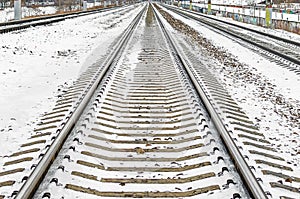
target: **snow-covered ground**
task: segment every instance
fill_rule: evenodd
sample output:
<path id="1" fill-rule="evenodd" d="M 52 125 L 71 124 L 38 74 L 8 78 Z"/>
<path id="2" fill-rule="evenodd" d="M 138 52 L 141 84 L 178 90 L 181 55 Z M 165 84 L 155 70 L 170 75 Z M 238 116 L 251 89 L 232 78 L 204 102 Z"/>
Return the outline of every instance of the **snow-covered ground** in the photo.
<path id="1" fill-rule="evenodd" d="M 33 130 L 38 117 L 51 109 L 57 99 L 55 96 L 60 88 L 72 84 L 83 71 L 92 64 L 97 62 L 107 51 L 110 45 L 122 32 L 130 23 L 140 9 L 141 5 L 136 5 L 118 9 L 118 13 L 114 10 L 105 12 L 67 20 L 46 26 L 41 26 L 0 35 L 0 143 L 1 147 L 0 154 L 0 171 L 3 164 L 3 156 L 8 155 L 16 150 L 21 143 L 28 137 Z"/>

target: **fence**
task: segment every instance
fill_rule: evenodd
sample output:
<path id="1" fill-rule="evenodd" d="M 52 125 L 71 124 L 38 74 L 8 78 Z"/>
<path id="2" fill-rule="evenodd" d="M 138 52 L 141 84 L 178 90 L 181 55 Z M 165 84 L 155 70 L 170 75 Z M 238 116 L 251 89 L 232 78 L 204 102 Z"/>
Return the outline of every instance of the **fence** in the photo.
<path id="1" fill-rule="evenodd" d="M 212 8 L 212 15 L 217 15 L 225 17 L 229 17 L 233 19 L 234 20 L 250 24 L 266 27 L 265 12 L 260 13 L 260 10 L 259 12 L 259 16 L 251 16 L 248 14 L 243 14 L 246 12 L 237 13 L 233 11 L 226 11 L 226 7 L 225 10 L 217 9 Z M 270 28 L 277 29 L 281 29 L 298 34 L 300 34 L 300 16 L 298 12 L 298 15 L 294 13 L 294 18 L 298 16 L 298 21 L 285 19 L 282 16 L 280 20 L 278 16 L 276 19 L 272 19 L 272 24 Z M 192 10 L 202 13 L 207 13 L 207 9 L 206 6 L 200 7 L 202 6 L 192 5 Z M 191 8 L 189 4 L 182 4 L 181 6 L 186 9 L 187 9 Z M 281 13 L 276 13 L 275 15 L 279 14 L 279 15 L 283 16 L 283 14 Z"/>

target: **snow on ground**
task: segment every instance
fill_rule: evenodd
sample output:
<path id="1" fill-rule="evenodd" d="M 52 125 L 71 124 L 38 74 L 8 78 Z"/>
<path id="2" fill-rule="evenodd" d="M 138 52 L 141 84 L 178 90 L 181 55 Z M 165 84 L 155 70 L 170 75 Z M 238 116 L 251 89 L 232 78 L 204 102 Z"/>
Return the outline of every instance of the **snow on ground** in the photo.
<path id="1" fill-rule="evenodd" d="M 239 105 L 247 114 L 250 118 L 260 129 L 268 139 L 272 140 L 273 145 L 291 165 L 294 169 L 295 175 L 299 177 L 300 173 L 299 167 L 300 161 L 300 140 L 299 119 L 297 124 L 293 123 L 286 118 L 283 118 L 274 111 L 290 111 L 283 108 L 287 104 L 292 105 L 294 109 L 299 109 L 300 105 L 300 76 L 270 61 L 258 54 L 240 45 L 240 44 L 205 27 L 200 25 L 194 21 L 184 18 L 167 10 L 173 17 L 182 21 L 198 31 L 201 36 L 208 39 L 211 43 L 235 57 L 238 61 L 244 65 L 246 75 L 248 70 L 254 75 L 250 78 L 252 81 L 247 81 L 248 76 L 244 80 L 234 75 L 238 75 L 235 68 L 225 67 L 215 59 L 211 59 L 209 65 L 211 71 L 220 82 L 229 92 Z M 284 103 L 282 107 L 272 104 L 272 98 L 266 94 L 272 94 L 280 99 L 284 99 Z M 265 29 L 265 32 L 274 33 L 276 30 Z M 294 34 L 286 32 L 285 34 L 295 38 Z M 254 79 L 258 85 L 252 84 Z M 257 27 L 258 31 L 263 28 Z M 194 51 L 198 52 L 196 46 Z M 257 86 L 261 85 L 262 90 Z M 240 24 L 248 26 L 248 24 Z"/>
<path id="2" fill-rule="evenodd" d="M 141 5 L 124 8 L 119 8 L 118 11 L 110 11 L 67 20 L 47 26 L 41 26 L 0 35 L 0 143 L 1 147 L 0 154 L 0 165 L 2 165 L 2 157 L 15 151 L 18 146 L 28 137 L 34 128 L 35 123 L 39 116 L 51 109 L 57 99 L 55 96 L 61 87 L 70 85 L 87 67 L 96 62 L 106 53 L 110 45 L 121 33 L 129 24 L 141 8 Z"/>

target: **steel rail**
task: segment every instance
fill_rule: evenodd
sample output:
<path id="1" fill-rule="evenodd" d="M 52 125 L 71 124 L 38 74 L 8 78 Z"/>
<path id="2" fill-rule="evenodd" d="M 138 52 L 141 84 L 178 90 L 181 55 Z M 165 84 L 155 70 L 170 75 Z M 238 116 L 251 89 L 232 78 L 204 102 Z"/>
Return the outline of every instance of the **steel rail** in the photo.
<path id="1" fill-rule="evenodd" d="M 122 37 L 118 42 L 114 48 L 109 56 L 107 63 L 102 70 L 97 73 L 97 78 L 91 86 L 87 93 L 79 103 L 78 106 L 68 120 L 65 125 L 61 130 L 59 134 L 56 138 L 34 170 L 23 185 L 18 193 L 15 198 L 18 199 L 27 199 L 32 197 L 49 168 L 52 163 L 62 147 L 63 144 L 73 128 L 75 124 L 78 120 L 88 104 L 91 98 L 95 92 L 98 86 L 115 60 L 115 59 L 121 51 L 123 47 L 130 39 L 133 32 L 137 26 L 142 16 L 146 9 L 146 5 L 135 18 L 126 30 Z"/>
<path id="2" fill-rule="evenodd" d="M 300 60 L 298 59 L 282 53 L 267 47 L 258 43 L 254 41 L 252 41 L 242 36 L 238 35 L 233 32 L 232 32 L 225 30 L 222 28 L 208 22 L 202 21 L 198 18 L 189 14 L 180 12 L 180 11 L 173 8 L 169 8 L 169 9 L 178 14 L 185 17 L 188 17 L 197 21 L 213 27 L 214 28 L 229 35 L 234 37 L 251 44 L 276 55 L 294 63 L 300 65 Z"/>
<path id="3" fill-rule="evenodd" d="M 246 30 L 257 33 L 257 34 L 261 34 L 261 35 L 269 37 L 274 39 L 283 41 L 287 43 L 292 44 L 296 46 L 300 47 L 300 43 L 296 41 L 291 40 L 274 35 L 250 28 L 236 24 L 230 22 L 217 19 L 208 15 L 206 15 L 193 11 L 185 9 L 185 11 L 202 17 L 206 18 L 223 23 L 229 25 L 244 29 L 245 30 Z M 171 9 L 171 6 L 164 6 L 166 7 L 170 7 Z"/>
<path id="4" fill-rule="evenodd" d="M 242 179 L 246 182 L 246 185 L 250 193 L 254 198 L 259 199 L 268 199 L 262 188 L 256 179 L 253 173 L 240 152 L 238 148 L 229 134 L 222 121 L 210 101 L 208 97 L 205 93 L 201 85 L 200 85 L 192 71 L 187 64 L 185 55 L 180 50 L 177 43 L 173 37 L 166 29 L 160 18 L 157 13 L 155 8 L 155 15 L 159 22 L 161 28 L 166 38 L 176 53 L 176 55 L 181 63 L 181 64 L 191 80 L 196 90 L 203 102 L 207 110 L 211 117 L 211 119 L 222 138 L 230 154 L 233 159 L 238 171 L 241 175 Z"/>

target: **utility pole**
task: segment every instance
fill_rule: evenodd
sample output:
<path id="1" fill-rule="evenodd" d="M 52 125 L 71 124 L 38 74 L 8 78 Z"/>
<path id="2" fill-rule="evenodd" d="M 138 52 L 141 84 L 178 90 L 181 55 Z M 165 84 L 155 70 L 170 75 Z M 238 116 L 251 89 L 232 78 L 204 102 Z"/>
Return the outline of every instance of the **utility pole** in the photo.
<path id="1" fill-rule="evenodd" d="M 211 7 L 211 0 L 208 0 L 208 7 L 207 14 L 210 15 L 212 14 Z"/>
<path id="2" fill-rule="evenodd" d="M 14 0 L 14 19 L 17 20 L 21 20 L 22 16 L 21 9 L 21 0 Z"/>
<path id="3" fill-rule="evenodd" d="M 87 1 L 85 0 L 81 3 L 83 4 L 82 7 L 83 5 L 82 9 L 83 11 L 87 11 Z"/>
<path id="4" fill-rule="evenodd" d="M 59 8 L 59 13 L 61 13 L 61 0 L 58 0 Z"/>
<path id="5" fill-rule="evenodd" d="M 265 22 L 266 26 L 270 28 L 272 25 L 272 0 L 266 0 L 266 6 L 265 11 L 266 15 L 265 18 Z"/>

